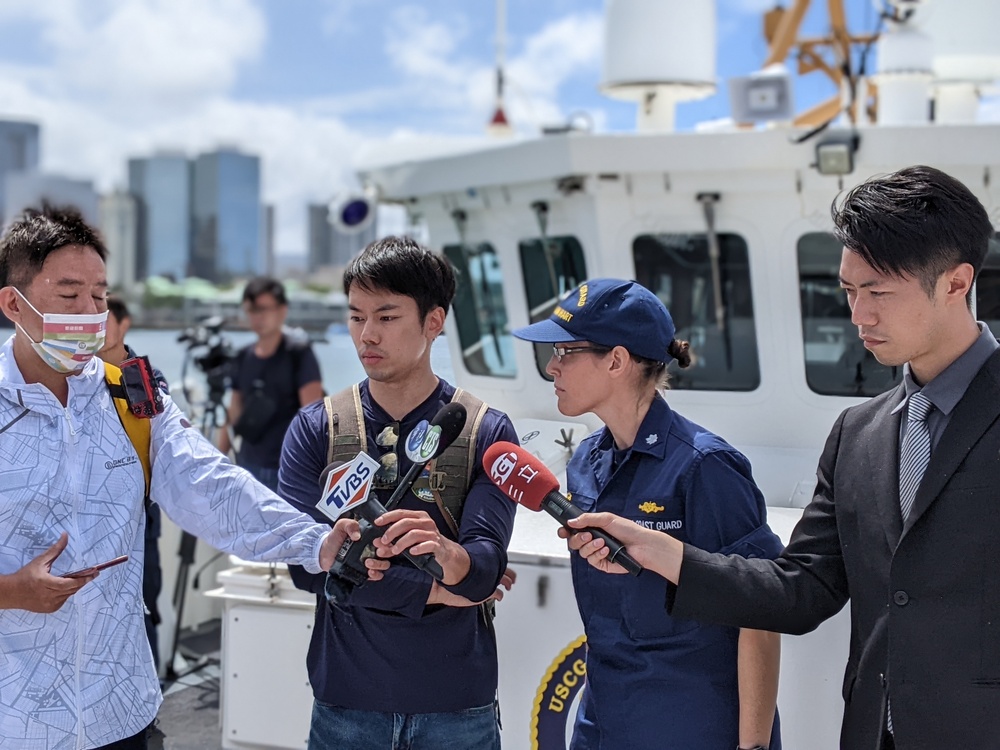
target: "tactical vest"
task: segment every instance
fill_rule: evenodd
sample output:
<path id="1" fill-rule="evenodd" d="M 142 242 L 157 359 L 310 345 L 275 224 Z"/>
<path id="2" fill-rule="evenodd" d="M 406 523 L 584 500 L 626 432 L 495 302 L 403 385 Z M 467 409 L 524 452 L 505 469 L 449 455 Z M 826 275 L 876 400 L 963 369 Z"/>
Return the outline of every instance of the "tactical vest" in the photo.
<path id="1" fill-rule="evenodd" d="M 457 388 L 451 400 L 466 407 L 468 416 L 461 432 L 452 445 L 437 458 L 428 463 L 429 476 L 418 479 L 414 484 L 415 491 L 426 488 L 432 493 L 436 504 L 457 540 L 464 502 L 470 486 L 475 465 L 478 430 L 488 408 L 487 404 L 461 388 Z M 335 462 L 349 463 L 359 452 L 367 450 L 367 437 L 359 386 L 355 385 L 324 399 L 329 428 L 328 464 Z"/>

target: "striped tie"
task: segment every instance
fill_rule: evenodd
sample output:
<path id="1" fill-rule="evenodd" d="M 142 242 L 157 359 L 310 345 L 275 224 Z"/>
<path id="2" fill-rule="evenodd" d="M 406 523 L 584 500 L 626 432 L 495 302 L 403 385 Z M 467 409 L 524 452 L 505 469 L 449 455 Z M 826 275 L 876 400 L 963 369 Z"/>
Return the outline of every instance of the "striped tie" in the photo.
<path id="1" fill-rule="evenodd" d="M 907 428 L 904 436 L 900 453 L 899 482 L 899 494 L 902 518 L 904 523 L 910 513 L 917 491 L 930 459 L 931 440 L 927 420 L 928 414 L 934 405 L 920 392 L 916 392 L 909 397 L 907 405 Z M 893 731 L 891 701 L 887 701 L 887 728 L 891 734 Z"/>
<path id="2" fill-rule="evenodd" d="M 900 453 L 899 476 L 899 494 L 902 518 L 905 522 L 911 510 L 917 491 L 930 459 L 931 445 L 930 434 L 926 418 L 934 405 L 920 392 L 916 392 L 909 397 L 907 408 L 907 426 Z"/>

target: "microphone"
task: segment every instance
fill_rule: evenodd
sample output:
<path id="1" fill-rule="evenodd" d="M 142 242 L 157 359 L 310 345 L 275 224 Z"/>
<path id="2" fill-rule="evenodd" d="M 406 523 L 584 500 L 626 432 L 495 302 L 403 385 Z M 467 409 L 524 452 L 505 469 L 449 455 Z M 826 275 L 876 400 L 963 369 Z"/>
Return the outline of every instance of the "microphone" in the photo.
<path id="1" fill-rule="evenodd" d="M 412 463 L 409 469 L 386 502 L 385 507 L 390 510 L 404 497 L 429 462 L 440 455 L 453 444 L 464 428 L 467 417 L 466 408 L 461 403 L 451 402 L 443 406 L 434 416 L 429 423 L 422 421 L 412 430 L 405 443 L 405 454 Z"/>
<path id="2" fill-rule="evenodd" d="M 379 463 L 365 453 L 360 453 L 349 463 L 336 462 L 326 467 L 320 476 L 320 486 L 325 488 L 317 507 L 334 521 L 350 509 L 358 512 L 362 537 L 356 542 L 347 538 L 338 552 L 327 578 L 326 591 L 328 599 L 344 601 L 353 586 L 362 585 L 367 579 L 367 570 L 363 564 L 364 554 L 375 539 L 383 533 L 383 529 L 375 525 L 375 520 L 397 505 L 410 489 L 427 464 L 446 450 L 462 432 L 466 419 L 466 408 L 458 403 L 450 403 L 441 408 L 429 422 L 422 421 L 412 430 L 406 441 L 406 454 L 413 464 L 384 505 L 370 493 L 375 474 L 380 467 Z M 444 571 L 431 553 L 415 555 L 406 550 L 402 553 L 414 566 L 426 572 L 439 582 L 443 580 Z M 343 582 L 354 585 L 348 589 Z"/>
<path id="3" fill-rule="evenodd" d="M 492 482 L 513 501 L 535 512 L 544 510 L 572 532 L 585 531 L 604 541 L 609 550 L 608 560 L 619 565 L 632 575 L 637 576 L 644 568 L 627 553 L 623 544 L 603 530 L 590 527 L 579 529 L 568 526 L 567 521 L 581 516 L 583 512 L 558 491 L 559 485 L 558 481 L 548 468 L 522 447 L 508 442 L 497 442 L 490 446 L 484 454 L 483 467 Z"/>

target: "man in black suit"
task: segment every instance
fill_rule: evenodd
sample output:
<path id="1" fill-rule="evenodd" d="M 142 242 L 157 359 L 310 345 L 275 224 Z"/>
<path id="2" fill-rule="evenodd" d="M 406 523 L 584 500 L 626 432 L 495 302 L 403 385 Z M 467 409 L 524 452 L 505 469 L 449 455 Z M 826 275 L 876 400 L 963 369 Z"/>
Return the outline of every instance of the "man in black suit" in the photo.
<path id="1" fill-rule="evenodd" d="M 833 211 L 837 237 L 844 245 L 839 277 L 864 346 L 883 364 L 904 367 L 904 382 L 889 392 L 844 412 L 833 427 L 820 459 L 816 492 L 781 556 L 774 561 L 709 554 L 610 514 L 583 515 L 574 525 L 602 527 L 620 539 L 643 566 L 673 582 L 666 605 L 671 614 L 739 627 L 799 634 L 812 630 L 851 601 L 852 635 L 843 688 L 845 704 L 841 747 L 913 750 L 931 748 L 994 748 L 1000 746 L 1000 576 L 994 564 L 1000 551 L 1000 365 L 997 340 L 971 313 L 972 289 L 994 231 L 985 209 L 963 184 L 936 169 L 917 166 L 870 180 L 854 188 Z M 607 561 L 607 546 L 584 531 L 568 542 L 595 566 L 609 572 L 624 572 Z M 911 421 L 925 402 L 931 405 L 925 421 Z"/>

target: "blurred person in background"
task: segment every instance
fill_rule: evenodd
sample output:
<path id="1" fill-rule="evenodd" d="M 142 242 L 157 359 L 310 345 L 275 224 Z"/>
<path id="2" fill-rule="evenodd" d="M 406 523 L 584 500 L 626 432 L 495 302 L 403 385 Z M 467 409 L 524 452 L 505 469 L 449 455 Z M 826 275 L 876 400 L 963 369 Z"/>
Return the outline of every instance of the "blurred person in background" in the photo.
<path id="1" fill-rule="evenodd" d="M 289 312 L 285 288 L 279 281 L 269 277 L 257 277 L 248 282 L 243 293 L 243 310 L 258 340 L 240 350 L 233 364 L 231 399 L 228 412 L 228 423 L 241 440 L 236 461 L 272 490 L 277 490 L 277 478 L 283 437 L 299 409 L 324 397 L 319 364 L 308 340 L 294 335 L 284 326 Z M 226 428 L 220 431 L 219 447 L 225 453 L 231 449 L 231 438 Z"/>

